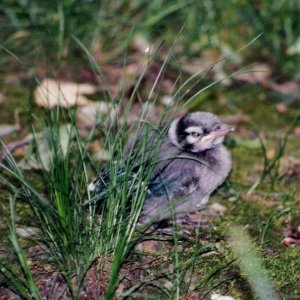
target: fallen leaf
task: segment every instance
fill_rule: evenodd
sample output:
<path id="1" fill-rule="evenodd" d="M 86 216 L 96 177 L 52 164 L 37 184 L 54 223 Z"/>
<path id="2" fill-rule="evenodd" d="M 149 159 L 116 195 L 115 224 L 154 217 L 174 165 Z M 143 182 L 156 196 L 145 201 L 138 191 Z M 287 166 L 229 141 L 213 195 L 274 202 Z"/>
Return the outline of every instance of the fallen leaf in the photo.
<path id="1" fill-rule="evenodd" d="M 300 239 L 296 239 L 288 237 L 286 239 L 285 237 L 282 241 L 282 243 L 285 247 L 289 248 L 287 247 L 292 247 L 298 244 L 300 244 Z"/>
<path id="2" fill-rule="evenodd" d="M 184 71 L 189 74 L 194 74 L 198 72 L 206 69 L 210 66 L 217 62 L 220 57 L 221 53 L 215 50 L 211 49 L 210 50 L 204 51 L 204 52 L 201 57 L 196 59 L 191 60 L 187 61 L 184 57 L 181 61 L 181 66 Z"/>
<path id="3" fill-rule="evenodd" d="M 213 69 L 213 75 L 214 73 L 213 79 L 216 81 L 220 81 L 221 84 L 227 86 L 231 84 L 232 82 L 232 80 L 228 75 L 225 70 L 226 61 L 225 60 L 217 62 L 215 65 L 214 64 L 212 71 Z"/>
<path id="4" fill-rule="evenodd" d="M 3 137 L 12 133 L 19 130 L 20 129 L 19 125 L 14 125 L 2 124 L 4 125 L 0 125 L 0 137 Z"/>
<path id="5" fill-rule="evenodd" d="M 19 157 L 23 157 L 25 155 L 25 151 L 24 148 L 20 147 L 21 148 L 17 148 L 14 152 L 14 155 Z"/>
<path id="6" fill-rule="evenodd" d="M 191 292 L 187 295 L 187 296 L 186 300 L 196 300 L 201 299 L 201 297 L 199 293 L 199 291 L 193 291 Z"/>
<path id="7" fill-rule="evenodd" d="M 166 251 L 170 250 L 170 244 L 166 242 L 157 240 L 146 240 L 142 242 L 138 244 L 137 244 L 135 249 L 140 252 L 151 254 L 161 254 L 166 253 Z"/>
<path id="8" fill-rule="evenodd" d="M 93 155 L 93 159 L 101 161 L 109 161 L 111 159 L 111 155 L 110 152 L 102 149 L 100 150 L 96 153 Z"/>
<path id="9" fill-rule="evenodd" d="M 101 150 L 102 148 L 101 144 L 99 140 L 97 140 L 92 142 L 88 145 L 88 149 L 93 153 L 95 153 Z"/>
<path id="10" fill-rule="evenodd" d="M 0 154 L 0 160 L 2 160 L 6 157 L 7 153 L 12 152 L 10 153 L 14 152 L 14 154 L 19 155 L 15 153 L 18 151 L 19 151 L 20 156 L 24 156 L 25 154 L 24 146 L 29 144 L 32 140 L 32 136 L 33 135 L 29 134 L 23 138 L 20 140 L 19 140 L 6 144 L 4 148 Z"/>
<path id="11" fill-rule="evenodd" d="M 234 300 L 236 299 L 230 296 L 226 296 L 214 293 L 214 294 L 211 295 L 211 300 Z"/>
<path id="12" fill-rule="evenodd" d="M 298 244 L 300 244 L 300 226 L 296 227 L 292 227 L 288 229 L 288 230 L 284 232 L 284 236 L 285 236 L 283 240 L 282 239 L 282 244 L 286 247 L 290 247 L 294 246 Z"/>
<path id="13" fill-rule="evenodd" d="M 242 81 L 247 82 L 252 84 L 259 83 L 264 83 L 268 82 L 269 79 L 272 72 L 270 66 L 266 64 L 257 64 L 249 68 L 244 72 L 236 75 L 235 77 L 234 75 L 234 80 Z"/>
<path id="14" fill-rule="evenodd" d="M 0 103 L 4 102 L 6 99 L 6 98 L 3 93 L 0 92 Z"/>
<path id="15" fill-rule="evenodd" d="M 300 135 L 300 127 L 295 127 L 293 131 L 294 135 L 299 137 Z"/>
<path id="16" fill-rule="evenodd" d="M 40 169 L 44 169 L 48 171 L 51 169 L 53 162 L 53 153 L 48 143 L 47 136 L 49 134 L 48 129 L 46 129 L 35 136 L 39 158 L 37 160 L 33 150 L 33 145 L 28 145 L 25 149 L 25 156 L 22 160 L 18 162 L 19 167 L 25 170 L 36 169 L 36 170 Z M 71 126 L 72 125 L 69 124 L 61 126 L 60 131 L 60 145 L 64 156 L 66 155 L 68 147 L 71 137 L 73 134 L 71 131 Z"/>
<path id="17" fill-rule="evenodd" d="M 171 291 L 173 289 L 174 285 L 172 281 L 168 280 L 166 280 L 164 284 L 164 287 L 169 290 Z"/>
<path id="18" fill-rule="evenodd" d="M 277 112 L 282 113 L 286 113 L 288 112 L 288 108 L 286 104 L 284 103 L 278 103 L 276 106 L 276 108 Z"/>
<path id="19" fill-rule="evenodd" d="M 191 61 L 182 60 L 181 65 L 182 69 L 188 74 L 193 75 L 197 73 L 206 75 L 216 81 L 220 81 L 224 85 L 228 85 L 233 81 L 229 77 L 225 70 L 225 68 L 227 61 L 223 60 L 220 60 L 220 53 L 214 50 L 209 50 L 202 54 L 201 58 L 195 59 Z"/>
<path id="20" fill-rule="evenodd" d="M 94 126 L 97 122 L 102 121 L 100 122 L 106 121 L 110 123 L 114 122 L 116 118 L 117 114 L 117 110 L 118 111 L 116 107 L 110 103 L 104 102 L 92 102 L 85 106 L 78 108 L 77 113 L 77 121 L 78 125 L 80 125 L 90 127 Z"/>
<path id="21" fill-rule="evenodd" d="M 224 215 L 227 209 L 227 208 L 219 203 L 214 203 L 210 205 L 208 209 L 210 210 L 210 214 L 212 215 L 216 215 L 217 217 L 217 215 L 222 216 Z"/>
<path id="22" fill-rule="evenodd" d="M 68 148 L 70 141 L 71 136 L 73 136 L 72 128 L 71 125 L 67 124 L 60 127 L 60 143 L 61 149 L 63 153 L 64 156 L 66 156 Z"/>
<path id="23" fill-rule="evenodd" d="M 274 148 L 270 148 L 269 151 L 268 149 L 266 155 L 269 160 L 271 160 L 275 157 L 276 153 L 276 150 Z"/>
<path id="24" fill-rule="evenodd" d="M 26 238 L 31 237 L 38 234 L 39 232 L 38 228 L 34 227 L 20 227 L 16 229 L 17 234 L 21 237 Z"/>
<path id="25" fill-rule="evenodd" d="M 282 176 L 286 176 L 298 178 L 300 179 L 300 159 L 292 156 L 289 156 L 281 158 L 280 163 L 279 172 Z"/>
<path id="26" fill-rule="evenodd" d="M 247 73 L 237 74 L 239 75 L 234 76 L 234 80 L 242 81 L 250 83 L 255 84 L 259 83 L 260 84 L 264 87 L 271 90 L 288 96 L 299 97 L 300 89 L 300 87 L 298 83 L 291 81 L 289 81 L 281 83 L 276 83 L 269 80 L 269 78 L 271 74 L 271 69 L 266 65 L 265 64 L 265 69 L 260 67 L 261 69 L 249 69 Z"/>
<path id="27" fill-rule="evenodd" d="M 296 82 L 290 81 L 285 82 L 280 84 L 273 84 L 272 89 L 277 92 L 285 94 L 299 94 L 299 86 Z"/>
<path id="28" fill-rule="evenodd" d="M 82 84 L 71 82 L 62 82 L 51 79 L 44 79 L 34 92 L 35 103 L 39 106 L 47 108 L 52 108 L 58 106 L 66 108 L 74 106 L 83 106 L 87 105 L 92 102 L 83 95 L 89 95 L 93 94 L 97 92 L 96 86 L 89 84 Z"/>

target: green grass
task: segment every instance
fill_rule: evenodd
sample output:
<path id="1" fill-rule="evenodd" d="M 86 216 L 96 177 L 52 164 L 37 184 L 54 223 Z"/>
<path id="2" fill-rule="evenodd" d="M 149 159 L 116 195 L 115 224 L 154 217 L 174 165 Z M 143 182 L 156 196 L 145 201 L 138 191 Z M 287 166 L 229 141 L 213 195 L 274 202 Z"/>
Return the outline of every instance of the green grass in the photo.
<path id="1" fill-rule="evenodd" d="M 64 275 L 65 283 L 72 299 L 77 299 L 82 291 L 87 274 L 97 261 L 104 261 L 110 270 L 106 289 L 102 296 L 108 299 L 114 298 L 120 279 L 120 272 L 122 265 L 135 244 L 141 241 L 141 229 L 136 230 L 136 226 L 146 193 L 145 187 L 155 166 L 155 162 L 149 167 L 146 163 L 149 154 L 146 150 L 148 137 L 153 127 L 142 122 L 137 123 L 137 132 L 143 131 L 143 139 L 138 143 L 134 143 L 124 161 L 124 149 L 128 135 L 127 119 L 145 72 L 142 72 L 123 113 L 123 120 L 119 121 L 120 116 L 117 116 L 117 122 L 110 121 L 108 126 L 105 119 L 97 121 L 88 138 L 83 139 L 80 135 L 75 120 L 75 110 L 62 110 L 58 108 L 47 112 L 44 117 L 36 116 L 30 112 L 30 124 L 33 137 L 32 147 L 36 164 L 42 168 L 39 174 L 41 183 L 35 184 L 19 167 L 13 156 L 2 146 L 6 154 L 5 162 L 1 164 L 3 180 L 17 202 L 27 203 L 30 207 L 29 213 L 32 218 L 32 225 L 40 230 L 38 236 L 31 241 L 34 245 L 41 246 L 45 249 L 44 260 L 40 261 L 36 256 L 31 259 L 42 265 L 51 265 L 52 270 Z M 90 141 L 94 139 L 94 133 L 99 129 L 105 133 L 104 144 L 113 158 L 106 167 L 110 175 L 105 199 L 101 207 L 101 218 L 97 213 L 87 188 L 93 164 L 90 159 L 87 147 Z M 4 263 L 6 256 L 2 257 L 2 275 L 13 290 L 25 298 L 35 297 L 37 299 L 41 298 L 27 262 L 27 253 L 23 251 L 15 230 L 16 226 L 13 218 L 8 231 L 11 237 L 11 246 L 17 255 L 16 260 L 10 264 Z M 171 255 L 175 270 L 171 275 L 172 289 L 164 291 L 170 298 L 179 297 L 181 293 L 180 287 L 186 270 L 191 267 L 198 256 L 193 254 L 188 261 L 182 260 L 178 250 L 177 228 L 173 227 L 173 235 L 174 251 Z M 154 105 L 158 99 L 156 89 L 166 66 L 168 55 L 150 90 L 147 105 Z M 89 54 L 89 60 L 95 70 L 102 76 L 100 68 Z M 137 160 L 141 162 L 133 181 L 131 176 Z M 148 110 L 145 106 L 140 115 L 140 119 L 147 119 Z M 196 243 L 190 253 L 199 252 L 200 244 Z M 153 144 L 151 155 L 159 148 L 159 144 Z M 162 120 L 171 109 L 167 107 L 161 116 Z M 11 205 L 11 216 L 15 215 L 14 205 Z M 21 263 L 23 276 L 17 270 Z M 124 173 L 120 178 L 119 169 L 124 169 Z M 69 123 L 63 131 L 61 124 Z M 178 95 L 178 103 L 184 96 Z M 165 126 L 159 135 L 165 134 Z M 88 209 L 83 203 L 90 203 Z M 88 51 L 80 44 L 84 51 Z M 137 134 L 134 139 L 139 139 Z M 72 278 L 76 278 L 76 284 Z M 112 104 L 114 99 L 110 98 Z"/>
<path id="2" fill-rule="evenodd" d="M 35 150 L 35 158 L 41 165 L 45 162 L 41 156 L 39 145 L 41 141 L 36 129 L 40 129 L 47 146 L 49 161 L 37 175 L 39 182 L 35 182 L 31 177 L 21 171 L 13 157 L 9 153 L 2 167 L 4 179 L 12 194 L 11 211 L 8 232 L 15 257 L 11 264 L 2 263 L 2 274 L 9 285 L 20 295 L 28 299 L 42 297 L 37 287 L 38 277 L 34 276 L 27 262 L 29 254 L 25 244 L 44 245 L 46 250 L 46 258 L 31 257 L 32 261 L 41 265 L 50 265 L 53 272 L 62 273 L 72 299 L 77 299 L 84 286 L 88 273 L 96 266 L 100 274 L 108 268 L 107 286 L 101 295 L 107 299 L 113 298 L 122 279 L 122 271 L 132 254 L 134 247 L 148 237 L 135 228 L 145 195 L 143 188 L 151 173 L 151 169 L 144 171 L 145 165 L 141 165 L 139 170 L 140 174 L 133 183 L 138 191 L 133 199 L 130 198 L 132 186 L 128 186 L 127 181 L 134 166 L 136 152 L 132 151 L 129 155 L 133 158 L 124 162 L 124 146 L 128 137 L 128 129 L 126 120 L 130 115 L 130 108 L 139 90 L 145 72 L 142 72 L 136 84 L 125 111 L 125 120 L 114 123 L 114 126 L 105 127 L 105 120 L 98 120 L 89 137 L 81 138 L 75 120 L 75 110 L 67 110 L 55 109 L 39 116 L 31 115 L 31 127 L 34 135 L 33 146 Z M 195 232 L 194 242 L 187 245 L 184 241 L 179 229 L 175 223 L 170 241 L 173 247 L 163 268 L 153 268 L 154 278 L 148 275 L 144 281 L 133 286 L 124 296 L 152 293 L 174 299 L 178 299 L 188 294 L 190 284 L 207 294 L 214 290 L 224 291 L 232 284 L 232 294 L 241 295 L 240 287 L 246 284 L 234 262 L 227 245 L 223 245 L 224 249 L 218 255 L 204 256 L 215 249 L 213 241 L 208 247 L 199 242 L 202 231 Z M 227 221 L 220 221 L 217 231 L 210 233 L 212 237 L 228 235 L 227 227 L 234 223 L 248 225 L 252 235 L 257 236 L 257 243 L 265 249 L 272 243 L 280 241 L 278 234 L 282 221 L 289 212 L 293 201 L 284 201 L 289 205 L 278 211 L 271 208 L 266 209 L 265 203 L 252 203 L 250 195 L 248 199 L 239 199 L 234 202 Z M 96 214 L 92 204 L 87 211 L 82 205 L 90 196 L 87 190 L 88 183 L 95 170 L 87 149 L 89 143 L 98 135 L 98 131 L 105 132 L 104 145 L 114 155 L 107 167 L 112 174 L 107 196 L 102 209 L 102 219 Z M 31 224 L 38 228 L 41 234 L 27 242 L 17 236 L 16 227 L 22 225 L 24 218 L 15 223 L 15 200 L 17 204 L 28 203 L 30 208 L 27 213 L 31 218 Z M 238 184 L 224 187 L 223 198 L 231 194 L 236 195 L 249 189 L 251 182 L 247 182 L 245 173 L 235 167 L 233 176 Z M 241 161 L 253 165 L 258 157 L 264 158 L 261 150 L 233 144 L 232 154 L 241 156 Z M 186 98 L 185 83 L 182 83 L 178 93 L 178 101 L 197 101 L 197 97 Z M 278 266 L 274 264 L 274 253 L 263 258 L 271 267 L 271 275 Z M 67 143 L 62 144 L 63 135 L 60 125 L 69 122 L 67 134 Z M 151 87 L 148 103 L 155 103 L 158 98 L 156 89 Z M 116 181 L 120 167 L 125 168 L 125 176 L 120 182 Z M 152 87 L 158 84 L 166 66 L 164 63 Z M 138 152 L 144 161 L 146 136 Z M 280 285 L 283 280 L 280 273 L 271 278 L 276 278 L 275 283 Z M 269 190 L 267 181 L 256 188 L 260 194 L 260 188 Z M 88 57 L 95 70 L 101 73 L 92 57 Z M 250 161 L 246 156 L 256 151 L 256 158 Z M 168 280 L 171 284 L 167 289 L 160 277 Z M 137 128 L 144 129 L 145 123 L 138 123 Z M 144 119 L 147 115 L 147 109 L 140 113 Z M 129 201 L 132 208 L 128 216 L 127 209 Z M 162 120 L 168 112 L 167 108 L 161 115 Z M 172 270 L 168 270 L 168 265 L 173 265 Z M 195 283 L 193 278 L 200 275 Z M 265 196 L 260 199 L 267 199 L 268 191 Z M 285 263 L 290 263 L 288 256 Z M 2 259 L 7 259 L 3 254 Z"/>
<path id="3" fill-rule="evenodd" d="M 273 66 L 273 71 L 280 71 L 283 77 L 298 78 L 297 63 L 300 59 L 298 38 L 300 30 L 297 20 L 300 8 L 296 1 L 280 1 L 275 5 L 271 0 L 265 0 L 255 5 L 248 1 L 230 1 L 217 3 L 211 0 L 201 1 L 166 1 L 157 0 L 150 2 L 138 0 L 124 0 L 113 3 L 109 1 L 91 1 L 79 3 L 73 0 L 55 2 L 49 1 L 38 2 L 15 0 L 3 0 L 2 5 L 2 13 L 0 20 L 3 29 L 0 36 L 1 45 L 18 52 L 18 56 L 33 61 L 63 62 L 68 58 L 78 62 L 80 53 L 72 40 L 74 35 L 86 45 L 90 52 L 96 55 L 100 52 L 105 55 L 100 58 L 102 63 L 123 55 L 126 50 L 129 36 L 131 43 L 136 35 L 141 35 L 149 40 L 151 44 L 157 40 L 166 42 L 169 47 L 183 24 L 185 33 L 180 37 L 180 43 L 182 47 L 182 55 L 190 57 L 198 57 L 200 53 L 209 48 L 217 49 L 222 54 L 234 53 L 233 49 L 238 49 L 259 34 L 264 33 L 257 42 L 247 53 L 246 57 L 268 62 Z"/>
<path id="4" fill-rule="evenodd" d="M 85 190 L 88 178 L 85 162 L 87 158 L 87 153 L 77 133 L 74 125 L 70 127 L 69 138 L 66 149 L 62 149 L 59 127 L 59 110 L 49 113 L 48 123 L 43 132 L 46 148 L 43 150 L 49 153 L 49 162 L 50 166 L 46 168 L 39 151 L 35 152 L 35 159 L 43 167 L 39 177 L 42 182 L 42 190 L 32 183 L 28 179 L 19 168 L 13 157 L 8 152 L 5 164 L 0 165 L 6 176 L 2 179 L 7 181 L 8 187 L 18 202 L 28 203 L 30 207 L 30 214 L 33 220 L 33 226 L 37 227 L 40 233 L 34 243 L 38 245 L 44 245 L 47 249 L 46 253 L 47 259 L 50 263 L 60 270 L 66 272 L 66 280 L 71 293 L 74 297 L 78 291 L 74 291 L 71 282 L 71 277 L 75 275 L 83 277 L 95 255 L 97 249 L 96 240 L 99 231 L 94 225 L 95 219 L 88 220 L 80 205 L 86 195 Z M 34 137 L 33 143 L 37 150 L 41 141 Z M 75 140 L 75 146 L 73 142 L 73 136 Z"/>
<path id="5" fill-rule="evenodd" d="M 290 224 L 298 225 L 299 199 L 295 178 L 283 177 L 279 174 L 280 161 L 284 155 L 298 155 L 299 141 L 290 133 L 298 123 L 298 104 L 290 105 L 285 98 L 267 92 L 262 88 L 250 85 L 222 87 L 206 78 L 214 64 L 188 78 L 181 69 L 181 57 L 198 58 L 203 52 L 215 49 L 229 60 L 228 70 L 236 70 L 236 58 L 245 62 L 262 61 L 272 65 L 272 79 L 279 82 L 299 77 L 297 66 L 299 61 L 298 38 L 300 29 L 298 24 L 299 6 L 293 2 L 281 1 L 275 4 L 266 0 L 254 6 L 248 1 L 217 2 L 213 1 L 154 1 L 150 2 L 126 0 L 113 3 L 109 1 L 78 3 L 78 1 L 43 2 L 4 0 L 1 6 L 0 24 L 1 77 L 9 78 L 1 83 L 1 91 L 10 99 L 2 104 L 1 121 L 9 124 L 16 107 L 21 110 L 21 124 L 24 132 L 31 131 L 35 136 L 32 144 L 36 160 L 41 164 L 44 160 L 39 150 L 41 141 L 47 142 L 47 150 L 50 161 L 39 171 L 22 172 L 12 155 L 8 155 L 1 171 L 2 180 L 6 182 L 6 191 L 0 195 L 1 209 L 6 219 L 6 228 L 1 228 L 1 233 L 6 239 L 1 246 L 1 282 L 10 286 L 25 299 L 41 299 L 40 274 L 34 273 L 34 265 L 61 274 L 72 299 L 77 299 L 95 268 L 105 286 L 99 296 L 110 299 L 117 295 L 121 298 L 138 296 L 156 299 L 161 298 L 180 299 L 188 296 L 194 289 L 202 295 L 209 295 L 214 291 L 244 299 L 253 297 L 250 285 L 256 286 L 243 254 L 250 243 L 242 238 L 235 239 L 241 245 L 234 256 L 227 242 L 230 227 L 237 224 L 247 227 L 253 241 L 251 245 L 258 251 L 261 258 L 260 270 L 267 269 L 269 281 L 273 283 L 280 296 L 299 296 L 295 290 L 299 281 L 297 257 L 299 249 L 283 249 L 281 243 L 283 230 Z M 214 227 L 182 235 L 181 228 L 174 224 L 171 237 L 149 236 L 135 227 L 145 196 L 142 182 L 146 183 L 152 171 L 141 164 L 138 177 L 134 183 L 138 192 L 131 200 L 132 187 L 126 184 L 134 165 L 135 152 L 130 153 L 131 159 L 124 162 L 124 149 L 129 133 L 126 123 L 134 103 L 145 101 L 148 105 L 158 103 L 165 74 L 173 83 L 172 94 L 179 105 L 176 112 L 180 111 L 182 105 L 191 110 L 207 110 L 223 115 L 231 115 L 241 110 L 249 116 L 249 121 L 240 126 L 249 132 L 241 132 L 241 137 L 233 137 L 227 142 L 234 159 L 230 182 L 216 193 L 214 200 L 226 206 L 228 210 L 223 217 L 211 221 Z M 42 77 L 65 78 L 82 81 L 78 70 L 91 69 L 104 87 L 109 86 L 104 75 L 105 68 L 114 70 L 115 64 L 124 66 L 117 100 L 104 91 L 98 98 L 124 107 L 124 119 L 119 116 L 113 126 L 107 127 L 105 120 L 98 120 L 89 137 L 81 138 L 75 120 L 75 110 L 63 110 L 43 111 L 31 104 L 26 104 L 36 82 L 29 88 L 28 78 Z M 87 210 L 81 204 L 91 199 L 86 187 L 99 168 L 99 162 L 92 161 L 89 155 L 88 144 L 98 138 L 114 157 L 106 166 L 112 175 L 101 218 L 96 213 L 92 204 Z M 147 67 L 136 77 L 130 96 L 126 95 L 126 63 L 139 60 L 140 56 Z M 160 239 L 161 252 L 153 254 L 138 252 L 135 247 L 147 239 Z M 28 239 L 20 236 L 17 229 L 29 225 L 38 228 L 39 234 Z M 137 37 L 144 37 L 145 46 L 151 45 L 151 55 L 145 55 L 133 45 Z M 279 115 L 274 106 L 278 101 L 288 103 L 289 112 Z M 43 245 L 43 257 L 30 255 L 32 245 Z M 63 135 L 60 126 L 68 123 L 67 143 L 62 146 Z M 122 182 L 115 182 L 119 167 L 126 168 Z M 128 273 L 132 284 L 126 292 L 119 289 L 127 279 Z M 158 65 L 157 77 L 151 81 L 147 72 Z M 233 52 L 254 39 L 242 54 Z M 142 160 L 146 157 L 144 140 L 139 148 Z M 276 149 L 272 159 L 267 156 L 268 149 Z M 148 113 L 146 106 L 139 116 L 145 119 Z M 250 261 L 258 261 L 254 250 L 250 255 Z M 254 132 L 263 137 L 260 142 L 252 136 Z M 136 127 L 141 130 L 148 126 L 138 122 Z M 167 108 L 160 117 L 162 121 L 169 112 Z M 142 276 L 135 275 L 136 269 L 142 269 Z M 132 207 L 130 214 L 126 212 L 128 205 Z M 279 128 L 284 137 L 277 137 Z"/>

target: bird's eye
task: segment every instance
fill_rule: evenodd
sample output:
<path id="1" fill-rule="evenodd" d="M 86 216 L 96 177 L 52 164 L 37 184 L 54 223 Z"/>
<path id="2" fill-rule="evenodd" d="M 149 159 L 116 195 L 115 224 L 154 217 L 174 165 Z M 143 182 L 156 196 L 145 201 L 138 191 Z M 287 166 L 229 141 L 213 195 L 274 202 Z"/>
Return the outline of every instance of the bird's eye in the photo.
<path id="1" fill-rule="evenodd" d="M 200 133 L 196 132 L 192 132 L 190 133 L 192 137 L 196 138 L 200 136 Z"/>

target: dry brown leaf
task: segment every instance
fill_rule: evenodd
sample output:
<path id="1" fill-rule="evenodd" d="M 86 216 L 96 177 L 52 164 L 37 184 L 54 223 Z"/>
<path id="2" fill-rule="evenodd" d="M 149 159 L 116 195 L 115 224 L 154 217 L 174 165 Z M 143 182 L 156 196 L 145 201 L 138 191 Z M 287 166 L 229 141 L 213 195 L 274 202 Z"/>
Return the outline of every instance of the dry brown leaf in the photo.
<path id="1" fill-rule="evenodd" d="M 110 152 L 102 148 L 102 147 L 101 143 L 97 140 L 90 144 L 89 145 L 89 149 L 92 153 L 93 158 L 96 160 L 102 161 L 106 161 L 110 160 L 111 157 Z"/>
<path id="2" fill-rule="evenodd" d="M 274 84 L 274 83 L 270 85 L 270 88 L 275 91 L 284 94 L 299 94 L 300 90 L 299 85 L 295 82 L 289 81 L 279 84 Z"/>
<path id="3" fill-rule="evenodd" d="M 93 155 L 93 159 L 101 161 L 109 161 L 111 159 L 111 155 L 109 151 L 102 149 L 100 150 L 96 153 Z"/>
<path id="4" fill-rule="evenodd" d="M 300 127 L 295 127 L 293 131 L 294 135 L 298 136 L 299 138 L 300 134 Z"/>
<path id="5" fill-rule="evenodd" d="M 284 103 L 279 103 L 276 105 L 276 109 L 278 113 L 283 113 L 283 114 L 288 112 L 288 108 L 286 104 Z"/>
<path id="6" fill-rule="evenodd" d="M 12 133 L 19 130 L 20 129 L 19 125 L 15 125 L 3 124 L 4 125 L 0 125 L 0 137 L 3 137 Z"/>
<path id="7" fill-rule="evenodd" d="M 291 227 L 287 230 L 284 233 L 284 239 L 282 240 L 282 244 L 286 247 L 292 247 L 298 244 L 300 244 L 300 226 L 296 227 Z"/>
<path id="8" fill-rule="evenodd" d="M 39 229 L 36 227 L 32 227 L 28 226 L 26 227 L 18 227 L 16 230 L 17 234 L 21 237 L 26 238 L 34 236 L 38 234 L 39 233 L 40 233 Z"/>
<path id="9" fill-rule="evenodd" d="M 231 296 L 226 295 L 222 295 L 214 293 L 214 294 L 211 295 L 211 300 L 234 300 L 236 299 Z"/>
<path id="10" fill-rule="evenodd" d="M 48 130 L 47 128 L 42 131 L 36 134 L 35 137 L 37 144 L 37 150 L 39 154 L 39 159 L 36 159 L 35 157 L 33 145 L 27 145 L 25 148 L 25 157 L 18 162 L 19 167 L 24 170 L 29 170 L 33 169 L 35 170 L 44 169 L 49 171 L 51 169 L 54 156 L 53 152 L 51 151 L 51 147 L 49 147 L 49 143 L 46 137 Z M 60 126 L 60 144 L 63 154 L 66 155 L 68 148 L 69 143 L 73 134 L 70 124 Z"/>
<path id="11" fill-rule="evenodd" d="M 21 148 L 17 148 L 14 152 L 14 155 L 18 157 L 23 157 L 25 155 L 25 151 L 24 147 L 19 147 Z"/>
<path id="12" fill-rule="evenodd" d="M 112 105 L 111 103 L 103 102 L 92 102 L 87 105 L 79 108 L 78 107 L 77 114 L 77 122 L 79 125 L 86 126 L 93 126 L 96 122 L 100 120 L 103 121 L 103 118 L 109 122 L 114 122 L 117 114 L 117 108 Z"/>
<path id="13" fill-rule="evenodd" d="M 34 92 L 35 103 L 39 106 L 47 108 L 52 108 L 58 106 L 66 108 L 74 106 L 83 106 L 87 105 L 91 103 L 91 101 L 83 95 L 90 95 L 96 93 L 97 89 L 96 86 L 89 84 L 80 84 L 72 82 L 62 82 L 51 79 L 44 79 Z"/>
<path id="14" fill-rule="evenodd" d="M 282 243 L 285 247 L 289 248 L 287 247 L 292 247 L 298 244 L 300 244 L 300 239 L 296 239 L 288 237 L 286 239 L 285 237 L 282 241 Z"/>
<path id="15" fill-rule="evenodd" d="M 217 62 L 220 57 L 220 52 L 217 51 L 212 49 L 208 49 L 210 50 L 204 51 L 204 52 L 200 58 L 189 61 L 187 61 L 184 59 L 181 60 L 182 69 L 189 74 L 194 74 L 202 70 L 204 70 L 210 66 Z"/>
<path id="16" fill-rule="evenodd" d="M 271 73 L 271 67 L 266 64 L 257 64 L 247 69 L 247 72 L 242 73 L 235 76 L 234 77 L 235 80 L 244 81 L 250 83 L 264 83 L 268 81 L 270 77 Z"/>
<path id="17" fill-rule="evenodd" d="M 210 49 L 202 54 L 200 58 L 190 61 L 182 60 L 182 69 L 187 73 L 192 75 L 201 72 L 205 72 L 210 75 L 214 80 L 219 81 L 219 79 L 222 84 L 227 85 L 231 83 L 231 80 L 225 70 L 226 60 L 220 60 L 220 52 Z"/>
<path id="18" fill-rule="evenodd" d="M 283 157 L 280 161 L 280 165 L 279 172 L 282 176 L 283 175 L 291 177 L 300 178 L 300 159 L 292 156 L 286 156 L 288 157 Z"/>
<path id="19" fill-rule="evenodd" d="M 227 209 L 226 207 L 219 203 L 214 203 L 210 205 L 208 209 L 210 210 L 210 214 L 214 216 L 223 216 L 225 213 Z"/>
<path id="20" fill-rule="evenodd" d="M 6 99 L 6 98 L 3 93 L 0 92 L 0 103 L 4 102 Z"/>
<path id="21" fill-rule="evenodd" d="M 268 149 L 266 155 L 269 160 L 271 160 L 275 157 L 276 153 L 276 150 L 274 148 L 270 148 L 269 151 Z"/>
<path id="22" fill-rule="evenodd" d="M 166 243 L 156 240 L 147 240 L 138 244 L 137 243 L 136 250 L 144 253 L 154 254 L 163 253 L 166 249 Z"/>

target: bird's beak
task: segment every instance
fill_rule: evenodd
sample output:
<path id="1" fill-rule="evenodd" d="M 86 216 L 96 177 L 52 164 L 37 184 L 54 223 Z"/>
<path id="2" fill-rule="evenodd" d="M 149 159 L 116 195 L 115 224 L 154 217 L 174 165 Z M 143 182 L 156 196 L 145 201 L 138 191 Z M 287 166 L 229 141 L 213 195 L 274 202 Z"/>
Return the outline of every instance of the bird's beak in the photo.
<path id="1" fill-rule="evenodd" d="M 214 131 L 209 134 L 213 140 L 214 139 L 221 137 L 224 137 L 229 133 L 233 131 L 234 131 L 234 127 L 232 127 L 224 123 L 222 123 L 219 129 Z"/>
<path id="2" fill-rule="evenodd" d="M 235 130 L 234 129 L 234 128 L 224 123 L 222 123 L 219 129 L 216 130 L 211 132 L 211 133 L 203 137 L 201 141 L 202 143 L 208 141 L 213 141 L 219 139 L 217 138 L 222 138 L 226 136 L 229 133 Z"/>

